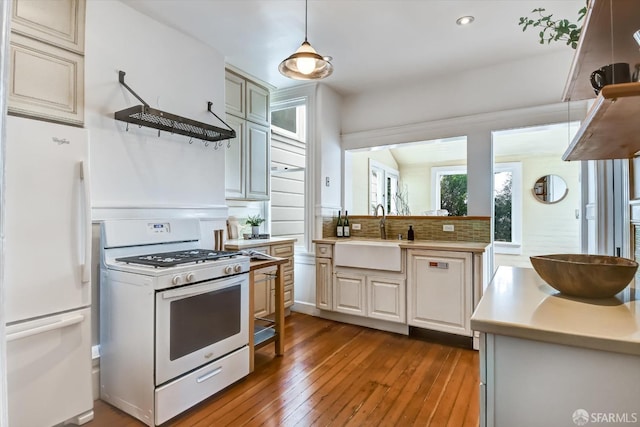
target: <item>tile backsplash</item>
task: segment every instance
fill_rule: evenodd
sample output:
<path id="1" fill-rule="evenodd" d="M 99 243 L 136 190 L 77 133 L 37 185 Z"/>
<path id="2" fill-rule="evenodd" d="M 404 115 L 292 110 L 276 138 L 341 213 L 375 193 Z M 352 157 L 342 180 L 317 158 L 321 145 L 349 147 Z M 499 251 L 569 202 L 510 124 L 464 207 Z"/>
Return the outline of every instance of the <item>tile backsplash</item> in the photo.
<path id="1" fill-rule="evenodd" d="M 410 224 L 414 228 L 415 240 L 459 241 L 487 243 L 491 242 L 491 217 L 439 217 L 417 216 L 387 216 L 385 226 L 387 239 L 397 239 L 400 234 L 403 240 L 407 240 L 407 231 Z M 372 216 L 349 216 L 352 237 L 380 238 L 380 219 Z M 323 237 L 336 237 L 336 217 L 323 217 Z M 454 232 L 443 231 L 443 225 L 453 225 Z M 360 224 L 361 230 L 353 230 L 353 224 Z"/>

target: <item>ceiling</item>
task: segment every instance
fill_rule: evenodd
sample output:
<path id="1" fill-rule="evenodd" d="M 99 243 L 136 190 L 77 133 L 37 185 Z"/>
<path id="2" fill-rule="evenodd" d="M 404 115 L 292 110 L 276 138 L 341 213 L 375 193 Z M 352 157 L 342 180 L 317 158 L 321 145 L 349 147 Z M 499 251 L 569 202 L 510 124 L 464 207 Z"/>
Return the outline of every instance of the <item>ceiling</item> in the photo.
<path id="1" fill-rule="evenodd" d="M 308 40 L 320 54 L 333 57 L 334 73 L 323 81 L 343 95 L 350 95 L 376 88 L 414 81 L 422 81 L 464 70 L 487 67 L 569 48 L 562 43 L 538 45 L 537 28 L 523 33 L 518 23 L 519 17 L 530 15 L 534 8 L 543 7 L 556 18 L 576 19 L 578 10 L 585 5 L 585 0 L 308 0 Z M 278 64 L 297 49 L 305 38 L 305 0 L 121 0 L 135 9 L 210 45 L 224 55 L 228 63 L 278 88 L 295 86 L 306 82 L 287 79 L 278 73 Z M 470 26 L 457 26 L 455 20 L 464 15 L 473 15 L 475 20 Z"/>

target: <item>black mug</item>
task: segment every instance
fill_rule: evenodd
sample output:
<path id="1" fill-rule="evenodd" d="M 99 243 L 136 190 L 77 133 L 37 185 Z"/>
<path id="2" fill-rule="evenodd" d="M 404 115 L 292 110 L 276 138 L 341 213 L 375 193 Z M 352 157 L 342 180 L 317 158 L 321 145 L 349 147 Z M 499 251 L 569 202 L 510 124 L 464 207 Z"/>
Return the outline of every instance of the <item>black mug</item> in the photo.
<path id="1" fill-rule="evenodd" d="M 596 94 L 597 96 L 603 87 L 610 84 L 627 83 L 631 81 L 630 71 L 630 67 L 628 63 L 616 63 L 604 66 L 597 70 L 591 73 L 590 80 Z"/>

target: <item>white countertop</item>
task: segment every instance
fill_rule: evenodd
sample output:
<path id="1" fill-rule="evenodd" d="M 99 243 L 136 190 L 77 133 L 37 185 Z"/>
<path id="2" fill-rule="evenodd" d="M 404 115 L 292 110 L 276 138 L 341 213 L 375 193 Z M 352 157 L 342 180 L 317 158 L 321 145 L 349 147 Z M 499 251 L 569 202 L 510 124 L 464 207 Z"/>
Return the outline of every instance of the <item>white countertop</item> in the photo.
<path id="1" fill-rule="evenodd" d="M 297 239 L 287 238 L 272 237 L 267 239 L 233 239 L 225 241 L 224 245 L 226 249 L 235 250 L 240 250 L 248 248 L 271 245 L 278 244 L 289 243 L 293 243 Z"/>
<path id="2" fill-rule="evenodd" d="M 560 344 L 629 354 L 640 355 L 640 293 L 628 287 L 613 298 L 603 299 L 583 299 L 564 296 L 544 282 L 532 268 L 499 267 L 490 285 L 486 290 L 471 319 L 471 328 L 476 331 Z"/>
<path id="3" fill-rule="evenodd" d="M 413 241 L 403 240 L 388 239 L 384 242 L 397 243 L 400 248 L 405 249 L 422 249 L 429 250 L 452 251 L 465 252 L 484 253 L 490 244 L 486 243 L 461 241 L 446 241 L 424 240 L 415 240 Z M 354 237 L 347 238 L 327 237 L 312 240 L 315 243 L 334 244 L 338 242 L 359 241 L 367 241 L 378 242 L 382 241 L 381 239 Z"/>

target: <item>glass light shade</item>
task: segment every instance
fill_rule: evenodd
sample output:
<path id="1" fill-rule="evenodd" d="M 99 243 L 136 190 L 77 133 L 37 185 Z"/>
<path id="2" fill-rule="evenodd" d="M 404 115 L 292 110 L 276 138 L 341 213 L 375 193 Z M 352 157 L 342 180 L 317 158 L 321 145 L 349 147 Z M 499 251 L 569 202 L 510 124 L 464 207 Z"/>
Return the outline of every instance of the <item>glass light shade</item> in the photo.
<path id="1" fill-rule="evenodd" d="M 328 58 L 319 55 L 306 39 L 296 52 L 281 62 L 279 66 L 279 71 L 285 76 L 293 79 L 302 80 L 310 80 L 321 79 L 331 75 L 333 71 L 333 67 Z"/>

